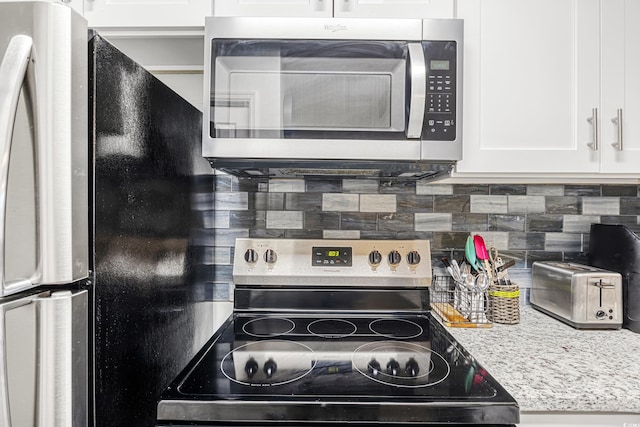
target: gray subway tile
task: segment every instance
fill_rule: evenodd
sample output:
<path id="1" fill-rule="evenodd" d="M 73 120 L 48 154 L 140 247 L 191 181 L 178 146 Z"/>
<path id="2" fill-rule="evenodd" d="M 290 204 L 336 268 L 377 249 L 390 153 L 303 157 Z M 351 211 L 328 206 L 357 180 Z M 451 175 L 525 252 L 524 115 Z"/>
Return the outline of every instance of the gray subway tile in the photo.
<path id="1" fill-rule="evenodd" d="M 290 239 L 320 239 L 324 236 L 322 230 L 313 230 L 299 229 L 295 230 L 288 229 L 290 230 L 285 230 L 285 238 Z"/>
<path id="2" fill-rule="evenodd" d="M 260 192 L 258 193 L 250 193 L 249 202 L 249 210 L 283 210 L 285 206 L 285 193 L 264 193 Z"/>
<path id="3" fill-rule="evenodd" d="M 347 213 L 341 213 L 341 223 L 340 228 L 346 230 L 376 231 L 377 227 L 377 213 L 353 213 L 349 212 Z"/>
<path id="4" fill-rule="evenodd" d="M 548 196 L 547 195 L 545 205 L 546 203 L 545 212 L 549 214 L 579 214 L 581 211 L 581 199 L 576 196 Z"/>
<path id="5" fill-rule="evenodd" d="M 342 193 L 378 193 L 379 189 L 379 181 L 375 180 L 363 179 L 344 179 L 342 182 Z"/>
<path id="6" fill-rule="evenodd" d="M 545 233 L 545 244 L 544 249 L 547 251 L 572 251 L 576 252 L 582 250 L 582 234 L 575 233 Z"/>
<path id="7" fill-rule="evenodd" d="M 229 224 L 231 228 L 266 228 L 266 211 L 253 211 L 232 211 L 230 214 L 230 219 Z"/>
<path id="8" fill-rule="evenodd" d="M 520 185 L 498 184 L 493 184 L 489 186 L 489 194 L 494 195 L 527 195 L 527 185 Z"/>
<path id="9" fill-rule="evenodd" d="M 508 196 L 504 195 L 470 195 L 470 211 L 474 213 L 500 214 L 504 214 L 508 213 Z"/>
<path id="10" fill-rule="evenodd" d="M 232 177 L 232 191 L 239 192 L 248 192 L 267 191 L 268 187 L 267 183 L 253 179 Z"/>
<path id="11" fill-rule="evenodd" d="M 547 184 L 527 184 L 527 190 L 526 195 L 533 196 L 564 196 L 565 192 L 565 189 L 563 185 Z"/>
<path id="12" fill-rule="evenodd" d="M 433 240 L 433 232 L 423 231 L 399 231 L 397 234 L 397 238 L 403 240 Z"/>
<path id="13" fill-rule="evenodd" d="M 250 232 L 249 237 L 254 238 L 285 238 L 285 230 L 279 229 L 252 229 Z"/>
<path id="14" fill-rule="evenodd" d="M 208 240 L 213 244 L 217 246 L 235 246 L 235 242 L 236 238 L 244 238 L 249 237 L 249 230 L 245 229 L 226 229 L 220 228 L 215 230 L 213 236 Z M 198 244 L 198 239 L 195 239 L 194 243 Z"/>
<path id="15" fill-rule="evenodd" d="M 279 192 L 283 193 L 300 192 L 305 192 L 306 187 L 304 179 L 273 179 L 269 181 L 269 192 Z"/>
<path id="16" fill-rule="evenodd" d="M 452 213 L 452 231 L 488 231 L 488 214 L 466 213 Z"/>
<path id="17" fill-rule="evenodd" d="M 528 214 L 526 221 L 526 232 L 563 232 L 563 215 L 539 214 Z"/>
<path id="18" fill-rule="evenodd" d="M 470 233 L 460 232 L 434 232 L 433 234 L 432 247 L 438 250 L 458 250 L 465 247 L 466 240 Z"/>
<path id="19" fill-rule="evenodd" d="M 330 193 L 328 194 L 323 194 L 322 199 L 322 211 L 348 212 L 357 212 L 359 209 L 359 194 L 336 194 Z"/>
<path id="20" fill-rule="evenodd" d="M 304 229 L 317 229 L 321 230 L 328 229 L 338 229 L 340 226 L 340 214 L 332 212 L 304 212 Z"/>
<path id="21" fill-rule="evenodd" d="M 638 185 L 602 185 L 602 196 L 605 197 L 613 196 L 638 197 Z"/>
<path id="22" fill-rule="evenodd" d="M 564 215 L 563 220 L 563 227 L 562 231 L 568 233 L 590 233 L 590 228 L 592 223 L 599 223 L 601 219 L 599 216 L 587 215 Z"/>
<path id="23" fill-rule="evenodd" d="M 508 250 L 524 250 L 528 251 L 535 250 L 545 250 L 545 233 L 528 233 L 510 232 L 508 240 Z"/>
<path id="24" fill-rule="evenodd" d="M 466 195 L 489 195 L 489 184 L 453 184 L 453 194 L 455 195 L 459 194 Z"/>
<path id="25" fill-rule="evenodd" d="M 396 197 L 395 195 L 374 195 L 364 194 L 360 196 L 360 212 L 396 212 L 397 208 Z"/>
<path id="26" fill-rule="evenodd" d="M 334 193 L 342 191 L 342 180 L 321 180 L 323 181 L 315 180 L 308 180 L 306 183 L 306 193 Z"/>
<path id="27" fill-rule="evenodd" d="M 601 196 L 601 186 L 597 185 L 565 185 L 565 196 L 578 196 L 597 197 Z"/>
<path id="28" fill-rule="evenodd" d="M 449 184 L 438 184 L 424 183 L 418 182 L 416 185 L 416 194 L 421 195 L 453 195 L 453 185 Z"/>
<path id="29" fill-rule="evenodd" d="M 492 214 L 488 214 L 488 231 L 516 231 L 525 232 L 525 215 Z"/>
<path id="30" fill-rule="evenodd" d="M 582 213 L 585 215 L 620 215 L 620 197 L 583 197 L 582 202 Z"/>
<path id="31" fill-rule="evenodd" d="M 461 213 L 470 212 L 470 197 L 474 197 L 476 196 L 462 195 L 435 195 L 433 205 L 433 211 L 441 213 Z"/>
<path id="32" fill-rule="evenodd" d="M 366 240 L 397 240 L 397 233 L 392 231 L 383 231 L 367 230 L 361 232 L 361 239 Z"/>
<path id="33" fill-rule="evenodd" d="M 248 193 L 244 192 L 240 192 L 236 193 L 232 192 L 216 192 L 214 196 L 214 204 L 216 210 L 247 210 L 249 206 L 248 199 Z"/>
<path id="34" fill-rule="evenodd" d="M 632 231 L 636 232 L 640 229 L 637 223 L 637 216 L 602 216 L 599 221 L 604 224 L 613 224 L 624 225 L 631 229 Z"/>
<path id="35" fill-rule="evenodd" d="M 378 231 L 414 231 L 414 214 L 386 213 L 378 215 Z"/>
<path id="36" fill-rule="evenodd" d="M 382 194 L 416 194 L 416 183 L 413 181 L 381 181 L 380 183 L 379 192 Z"/>
<path id="37" fill-rule="evenodd" d="M 323 239 L 360 239 L 360 230 L 323 230 Z"/>
<path id="38" fill-rule="evenodd" d="M 266 227 L 269 229 L 303 229 L 303 212 L 299 211 L 266 211 Z"/>
<path id="39" fill-rule="evenodd" d="M 452 231 L 452 214 L 448 213 L 415 213 L 415 231 Z"/>
<path id="40" fill-rule="evenodd" d="M 620 215 L 640 215 L 640 198 L 636 197 L 620 197 Z"/>
<path id="41" fill-rule="evenodd" d="M 397 194 L 397 213 L 433 212 L 433 196 L 429 195 Z"/>
<path id="42" fill-rule="evenodd" d="M 508 196 L 508 213 L 545 213 L 545 196 Z"/>
<path id="43" fill-rule="evenodd" d="M 285 197 L 285 210 L 306 211 L 320 211 L 322 208 L 322 193 L 287 193 Z"/>

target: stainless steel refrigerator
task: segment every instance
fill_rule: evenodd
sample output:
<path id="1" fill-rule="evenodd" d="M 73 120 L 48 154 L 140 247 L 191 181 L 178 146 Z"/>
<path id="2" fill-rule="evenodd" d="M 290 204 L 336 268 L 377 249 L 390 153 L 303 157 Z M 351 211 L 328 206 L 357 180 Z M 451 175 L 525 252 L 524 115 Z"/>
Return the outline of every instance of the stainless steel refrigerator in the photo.
<path id="1" fill-rule="evenodd" d="M 65 5 L 43 2 L 0 3 L 0 251 L 0 426 L 154 426 L 157 400 L 161 392 L 193 356 L 214 330 L 209 278 L 213 276 L 205 256 L 213 245 L 205 225 L 212 214 L 213 171 L 201 155 L 201 113 L 98 35 L 88 30 L 86 21 Z"/>

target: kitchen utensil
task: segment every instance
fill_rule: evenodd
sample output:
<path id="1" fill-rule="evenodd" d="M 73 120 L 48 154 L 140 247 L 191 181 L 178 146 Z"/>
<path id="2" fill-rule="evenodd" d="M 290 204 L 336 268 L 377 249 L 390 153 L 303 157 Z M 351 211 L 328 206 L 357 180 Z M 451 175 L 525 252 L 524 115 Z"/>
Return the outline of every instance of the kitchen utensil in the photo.
<path id="1" fill-rule="evenodd" d="M 490 280 L 493 280 L 494 275 L 493 274 L 493 270 L 489 264 L 489 257 L 486 246 L 483 239 L 480 235 L 474 235 L 473 238 L 474 246 L 477 259 L 481 260 L 484 266 L 486 272 Z"/>
<path id="2" fill-rule="evenodd" d="M 487 322 L 485 311 L 485 291 L 489 288 L 491 281 L 486 272 L 482 271 L 476 276 L 474 289 L 472 293 L 471 310 L 471 315 L 470 319 L 472 322 L 485 323 Z"/>
<path id="3" fill-rule="evenodd" d="M 458 282 L 462 282 L 462 278 L 460 274 L 459 268 L 454 269 L 449 261 L 447 257 L 442 257 L 441 260 L 442 262 L 445 266 L 450 275 L 454 278 L 454 281 Z M 457 262 L 456 265 L 457 267 Z"/>
<path id="4" fill-rule="evenodd" d="M 481 271 L 476 255 L 474 243 L 472 236 L 468 236 L 465 247 L 465 255 L 471 267 L 477 271 Z"/>

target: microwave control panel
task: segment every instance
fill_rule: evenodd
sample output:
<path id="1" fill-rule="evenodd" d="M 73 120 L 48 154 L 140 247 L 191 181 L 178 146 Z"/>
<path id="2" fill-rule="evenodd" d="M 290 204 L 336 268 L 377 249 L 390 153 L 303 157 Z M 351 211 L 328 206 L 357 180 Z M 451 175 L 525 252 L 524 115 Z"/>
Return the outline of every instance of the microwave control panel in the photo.
<path id="1" fill-rule="evenodd" d="M 422 140 L 435 140 L 452 141 L 456 139 L 456 109 L 457 83 L 456 79 L 457 71 L 457 43 L 453 41 L 423 41 L 422 45 L 425 54 L 427 85 L 425 113 L 422 136 Z"/>

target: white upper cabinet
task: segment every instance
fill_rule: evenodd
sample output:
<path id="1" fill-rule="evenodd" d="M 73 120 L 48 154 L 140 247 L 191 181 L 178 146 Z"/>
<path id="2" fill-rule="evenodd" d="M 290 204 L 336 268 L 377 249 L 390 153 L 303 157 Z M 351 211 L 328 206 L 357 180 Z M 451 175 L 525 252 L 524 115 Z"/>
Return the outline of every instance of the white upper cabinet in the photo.
<path id="1" fill-rule="evenodd" d="M 212 0 L 137 0 L 133 1 L 121 0 L 84 0 L 84 15 L 87 19 L 90 27 L 130 27 L 134 28 L 163 27 L 204 27 L 204 17 L 212 15 Z"/>
<path id="2" fill-rule="evenodd" d="M 582 173 L 599 172 L 601 143 L 596 147 L 598 120 L 591 120 L 600 110 L 600 0 L 458 0 L 458 18 L 465 19 L 464 84 L 464 113 L 463 160 L 458 163 L 458 172 L 507 173 Z"/>
<path id="3" fill-rule="evenodd" d="M 455 15 L 454 1 L 450 0 L 334 0 L 334 17 L 364 17 L 387 18 L 453 18 Z"/>
<path id="4" fill-rule="evenodd" d="M 455 9 L 453 0 L 214 0 L 214 15 L 219 16 L 270 16 L 293 17 L 361 17 L 396 18 L 420 18 L 424 17 L 437 18 L 454 17 Z"/>
<path id="5" fill-rule="evenodd" d="M 637 44 L 640 39 L 640 2 L 636 0 L 608 0 L 602 2 L 602 94 L 601 137 L 602 172 L 613 173 L 640 173 L 640 49 Z"/>
<path id="6" fill-rule="evenodd" d="M 277 16 L 290 17 L 331 17 L 333 13 L 333 0 L 214 0 L 213 11 L 214 16 L 268 16 L 273 17 Z"/>

